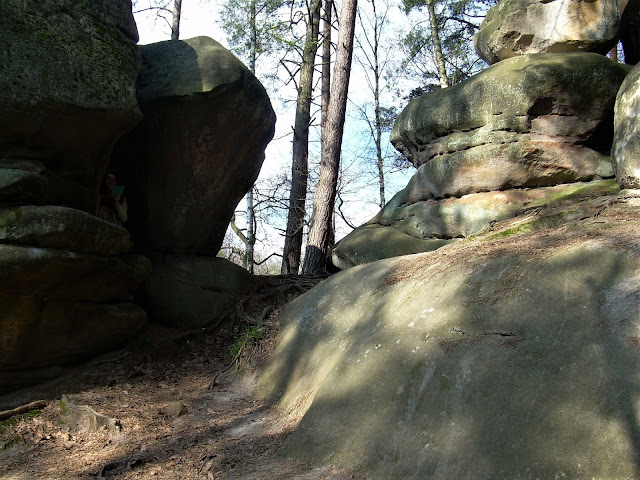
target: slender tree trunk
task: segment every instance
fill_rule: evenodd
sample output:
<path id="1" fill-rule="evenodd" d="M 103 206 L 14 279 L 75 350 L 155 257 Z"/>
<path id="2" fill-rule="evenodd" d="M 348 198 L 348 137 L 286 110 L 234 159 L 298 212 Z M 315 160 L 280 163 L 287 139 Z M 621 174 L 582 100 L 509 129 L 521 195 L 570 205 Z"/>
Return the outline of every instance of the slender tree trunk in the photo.
<path id="1" fill-rule="evenodd" d="M 324 139 L 326 131 L 326 120 L 328 109 L 330 95 L 331 71 L 331 48 L 332 18 L 333 0 L 325 0 L 324 5 L 323 30 L 322 66 L 321 75 L 322 79 L 321 84 L 321 148 L 324 143 Z"/>
<path id="2" fill-rule="evenodd" d="M 426 0 L 429 16 L 432 38 L 433 41 L 439 75 L 440 84 L 442 88 L 447 88 L 449 84 L 443 52 L 440 37 L 438 24 L 435 11 L 435 0 Z"/>
<path id="3" fill-rule="evenodd" d="M 245 258 L 245 267 L 250 273 L 254 273 L 254 248 L 256 240 L 255 229 L 255 218 L 253 192 L 253 185 L 248 192 L 246 197 L 247 209 L 247 236 Z M 249 65 L 250 70 L 255 76 L 256 65 L 257 49 L 256 0 L 251 0 L 250 7 L 250 39 L 251 43 Z"/>
<path id="4" fill-rule="evenodd" d="M 331 92 L 331 52 L 332 46 L 331 42 L 332 32 L 332 20 L 333 0 L 324 0 L 324 7 L 323 39 L 322 58 L 321 83 L 321 159 L 323 154 L 326 137 L 327 116 Z M 329 234 L 329 246 L 335 244 L 335 214 L 331 223 L 331 230 Z"/>
<path id="5" fill-rule="evenodd" d="M 379 51 L 381 28 L 378 21 L 375 0 L 371 1 L 374 14 L 374 37 L 373 48 L 374 76 L 375 128 L 375 140 L 377 160 L 376 160 L 378 172 L 380 199 L 380 207 L 383 208 L 386 202 L 385 197 L 384 160 L 382 154 L 382 124 L 380 104 L 380 75 L 381 77 L 379 58 Z"/>
<path id="6" fill-rule="evenodd" d="M 315 195 L 313 212 L 306 249 L 304 267 L 304 273 L 309 274 L 318 273 L 326 268 L 326 259 L 331 230 L 331 223 L 333 218 L 345 117 L 352 58 L 357 4 L 357 0 L 344 0 L 341 11 L 336 58 L 332 88 L 327 118 L 325 144 L 322 155 L 320 177 Z"/>
<path id="7" fill-rule="evenodd" d="M 179 31 L 181 15 L 181 8 L 182 0 L 175 0 L 174 5 L 172 18 L 171 33 L 171 40 L 179 40 Z"/>
<path id="8" fill-rule="evenodd" d="M 313 76 L 318 42 L 321 0 L 312 0 L 309 9 L 304 49 L 301 64 L 299 86 L 297 98 L 293 140 L 292 179 L 290 194 L 287 225 L 281 270 L 283 274 L 298 274 L 301 256 L 308 174 L 308 145 L 313 83 Z"/>

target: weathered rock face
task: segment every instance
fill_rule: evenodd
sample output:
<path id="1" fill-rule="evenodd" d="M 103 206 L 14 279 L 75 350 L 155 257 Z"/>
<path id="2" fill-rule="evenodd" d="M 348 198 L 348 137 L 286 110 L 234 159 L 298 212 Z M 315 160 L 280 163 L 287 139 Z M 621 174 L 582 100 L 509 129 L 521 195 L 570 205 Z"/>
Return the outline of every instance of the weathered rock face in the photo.
<path id="1" fill-rule="evenodd" d="M 135 96 L 135 82 L 138 70 L 137 33 L 129 0 L 31 1 L 0 0 L 0 182 L 0 392 L 57 374 L 56 366 L 78 360 L 124 345 L 146 322 L 146 313 L 132 302 L 135 290 L 151 271 L 150 260 L 130 253 L 133 246 L 129 233 L 90 214 L 95 212 L 98 185 L 102 180 L 115 141 L 142 118 Z"/>
<path id="2" fill-rule="evenodd" d="M 70 208 L 51 206 L 26 206 L 0 209 L 0 362 L 0 391 L 21 386 L 22 376 L 28 384 L 29 374 L 25 375 L 27 369 L 58 365 L 89 357 L 124 344 L 146 324 L 146 313 L 132 302 L 134 292 L 151 271 L 151 262 L 145 257 L 127 254 L 132 245 L 129 235 L 125 230 L 86 213 Z"/>
<path id="3" fill-rule="evenodd" d="M 479 56 L 491 64 L 515 56 L 536 53 L 589 52 L 606 53 L 616 43 L 622 14 L 621 4 L 619 0 L 567 1 L 561 0 L 504 0 L 491 8 L 474 39 L 475 46 Z"/>
<path id="4" fill-rule="evenodd" d="M 163 42 L 141 47 L 143 62 L 138 84 L 138 95 L 145 119 L 137 129 L 121 141 L 113 158 L 112 167 L 121 182 L 132 187 L 127 192 L 130 213 L 128 226 L 138 247 L 145 250 L 166 253 L 215 255 L 218 251 L 235 206 L 257 178 L 264 156 L 264 149 L 274 134 L 275 116 L 268 97 L 263 87 L 244 65 L 218 43 L 206 36 L 188 40 Z"/>
<path id="5" fill-rule="evenodd" d="M 290 304 L 280 319 L 282 326 L 275 349 L 260 385 L 263 395 L 279 397 L 282 407 L 303 419 L 281 448 L 282 455 L 319 465 L 328 464 L 357 469 L 373 479 L 404 478 L 455 479 L 540 478 L 636 478 L 638 430 L 636 400 L 640 392 L 640 238 L 637 227 L 640 201 L 618 197 L 574 203 L 576 217 L 567 224 L 528 235 L 511 235 L 524 220 L 520 218 L 494 227 L 499 238 L 466 240 L 430 253 L 380 261 L 340 272 Z"/>
<path id="6" fill-rule="evenodd" d="M 339 268 L 344 269 L 386 258 L 431 251 L 475 234 L 494 222 L 507 219 L 526 211 L 533 211 L 545 205 L 553 205 L 573 199 L 612 194 L 618 191 L 616 180 L 601 180 L 539 188 L 517 189 L 470 194 L 459 198 L 454 197 L 441 200 L 409 201 L 410 186 L 401 191 L 372 219 L 352 232 L 338 243 L 332 252 L 332 263 Z M 568 209 L 560 218 L 570 217 L 572 209 Z"/>
<path id="7" fill-rule="evenodd" d="M 636 66 L 624 81 L 617 96 L 615 107 L 615 116 L 614 139 L 612 149 L 612 161 L 616 172 L 616 176 L 621 188 L 631 188 L 636 189 L 640 188 L 640 67 Z"/>
<path id="8" fill-rule="evenodd" d="M 392 143 L 418 167 L 435 157 L 465 151 L 471 156 L 475 147 L 524 141 L 536 142 L 536 148 L 560 148 L 575 144 L 588 146 L 593 144 L 605 152 L 609 148 L 602 132 L 614 105 L 617 91 L 630 68 L 596 54 L 571 53 L 567 54 L 542 54 L 513 58 L 492 66 L 463 82 L 447 89 L 431 92 L 412 101 L 399 116 L 391 135 Z M 477 157 L 485 159 L 492 154 L 479 151 Z M 509 157 L 521 158 L 521 154 L 516 152 Z"/>
<path id="9" fill-rule="evenodd" d="M 242 268 L 222 258 L 210 257 L 163 255 L 155 255 L 151 257 L 153 264 L 153 272 L 144 284 L 143 293 L 149 306 L 149 315 L 155 321 L 172 327 L 192 329 L 205 327 L 221 322 L 227 314 L 230 319 L 239 296 L 249 290 L 252 285 L 252 275 Z"/>
<path id="10" fill-rule="evenodd" d="M 617 91 L 630 68 L 593 53 L 527 55 L 502 61 L 458 85 L 429 93 L 411 102 L 399 116 L 391 135 L 392 143 L 419 168 L 406 187 L 392 198 L 378 215 L 340 241 L 332 253 L 334 265 L 344 268 L 393 256 L 429 251 L 475 233 L 494 221 L 505 219 L 529 209 L 576 196 L 602 195 L 616 188 L 613 182 L 602 181 L 615 175 L 608 155 L 611 144 L 613 107 Z"/>
<path id="11" fill-rule="evenodd" d="M 0 0 L 0 39 L 0 89 L 3 93 L 0 99 L 0 203 L 62 204 L 88 211 L 94 210 L 97 187 L 108 164 L 112 146 L 117 138 L 134 127 L 141 117 L 135 95 L 135 83 L 138 69 L 137 32 L 131 11 L 131 0 L 34 1 Z M 37 188 L 26 188 L 31 193 L 26 196 L 5 194 L 8 181 L 14 185 L 37 184 Z M 36 172 L 33 167 L 35 161 L 46 167 Z M 2 164 L 13 163 L 8 172 Z"/>

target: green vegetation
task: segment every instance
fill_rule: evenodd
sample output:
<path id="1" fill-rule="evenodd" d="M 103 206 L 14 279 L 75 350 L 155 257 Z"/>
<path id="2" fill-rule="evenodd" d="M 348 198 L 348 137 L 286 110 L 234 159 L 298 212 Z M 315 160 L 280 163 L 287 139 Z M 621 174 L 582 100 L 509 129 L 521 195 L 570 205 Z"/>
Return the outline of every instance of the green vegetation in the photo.
<path id="1" fill-rule="evenodd" d="M 235 359 L 243 348 L 248 345 L 256 345 L 264 338 L 264 327 L 256 326 L 249 326 L 242 331 L 237 337 L 230 349 L 231 358 Z M 237 327 L 234 329 L 237 334 Z"/>

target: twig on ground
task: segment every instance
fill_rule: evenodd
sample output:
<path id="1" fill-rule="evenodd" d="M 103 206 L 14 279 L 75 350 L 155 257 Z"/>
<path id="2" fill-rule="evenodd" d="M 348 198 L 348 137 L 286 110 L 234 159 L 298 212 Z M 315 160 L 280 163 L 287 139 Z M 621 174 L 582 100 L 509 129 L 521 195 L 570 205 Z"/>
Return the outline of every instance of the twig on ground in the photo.
<path id="1" fill-rule="evenodd" d="M 45 408 L 47 404 L 45 400 L 39 400 L 8 410 L 0 411 L 0 420 L 4 420 L 13 416 L 29 412 L 33 410 Z"/>

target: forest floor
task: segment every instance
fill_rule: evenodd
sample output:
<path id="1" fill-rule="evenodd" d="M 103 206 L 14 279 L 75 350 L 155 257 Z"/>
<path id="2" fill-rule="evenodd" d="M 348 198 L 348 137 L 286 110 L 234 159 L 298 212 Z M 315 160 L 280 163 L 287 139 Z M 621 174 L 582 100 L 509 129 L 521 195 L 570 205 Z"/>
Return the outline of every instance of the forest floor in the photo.
<path id="1" fill-rule="evenodd" d="M 0 421 L 0 480 L 60 479 L 265 479 L 364 479 L 358 472 L 338 471 L 330 466 L 314 467 L 277 455 L 278 448 L 300 420 L 273 404 L 252 395 L 253 378 L 272 350 L 278 328 L 278 316 L 281 306 L 277 306 L 264 322 L 263 338 L 258 342 L 248 341 L 234 367 L 218 376 L 215 385 L 211 386 L 215 375 L 231 363 L 230 349 L 238 344 L 238 328 L 187 335 L 179 331 L 152 325 L 125 350 L 104 356 L 74 368 L 62 377 L 44 384 L 0 397 L 0 410 L 38 400 L 47 401 L 43 409 Z M 63 422 L 65 408 L 60 399 L 66 394 L 72 405 L 88 406 L 97 413 L 116 419 L 118 427 L 91 428 L 87 419 Z M 258 301 L 252 312 L 266 311 Z M 249 308 L 242 313 L 250 316 Z"/>

